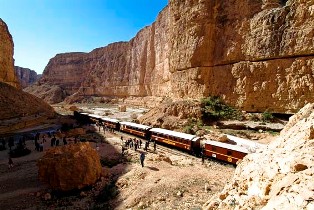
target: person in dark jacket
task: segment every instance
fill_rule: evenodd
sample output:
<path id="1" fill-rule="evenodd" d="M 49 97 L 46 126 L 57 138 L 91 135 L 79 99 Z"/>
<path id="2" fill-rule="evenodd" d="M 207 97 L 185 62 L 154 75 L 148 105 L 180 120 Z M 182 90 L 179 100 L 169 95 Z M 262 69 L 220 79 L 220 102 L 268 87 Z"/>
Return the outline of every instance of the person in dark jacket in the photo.
<path id="1" fill-rule="evenodd" d="M 140 155 L 140 161 L 143 168 L 144 166 L 145 155 L 143 151 Z"/>

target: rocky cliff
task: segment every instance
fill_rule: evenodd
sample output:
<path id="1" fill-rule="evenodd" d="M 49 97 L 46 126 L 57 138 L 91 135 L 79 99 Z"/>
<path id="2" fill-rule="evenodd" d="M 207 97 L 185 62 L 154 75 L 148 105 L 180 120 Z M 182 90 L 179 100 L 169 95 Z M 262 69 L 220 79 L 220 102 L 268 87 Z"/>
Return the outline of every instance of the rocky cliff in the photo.
<path id="1" fill-rule="evenodd" d="M 41 75 L 37 75 L 37 73 L 33 70 L 30 69 L 17 66 L 14 66 L 15 71 L 18 78 L 20 82 L 22 88 L 25 88 L 30 85 L 34 83 L 40 79 Z"/>
<path id="2" fill-rule="evenodd" d="M 308 104 L 295 115 L 290 118 L 289 122 L 281 132 L 280 136 L 263 150 L 256 153 L 247 155 L 238 166 L 232 179 L 222 192 L 214 197 L 206 204 L 204 209 L 265 209 L 314 209 L 314 184 L 313 180 L 314 172 L 314 112 L 314 104 Z"/>
<path id="3" fill-rule="evenodd" d="M 4 82 L 13 86 L 19 88 L 20 86 L 19 82 L 15 73 L 13 65 L 14 61 L 13 56 L 14 51 L 13 49 L 14 45 L 12 37 L 5 22 L 0 18 L 0 38 L 1 42 L 0 47 L 0 82 Z"/>
<path id="4" fill-rule="evenodd" d="M 292 0 L 204 0 L 200 1 L 182 0 L 169 0 L 169 5 L 162 10 L 152 25 L 144 28 L 129 42 L 114 43 L 102 48 L 96 49 L 89 53 L 70 53 L 60 54 L 51 59 L 45 70 L 41 83 L 57 85 L 66 91 L 70 102 L 90 96 L 127 97 L 142 97 L 146 96 L 197 99 L 211 95 L 219 95 L 228 103 L 247 111 L 263 111 L 267 110 L 275 112 L 288 113 L 294 112 L 302 107 L 308 102 L 313 102 L 314 98 L 311 93 L 314 87 L 313 67 L 314 63 L 314 1 Z"/>
<path id="5" fill-rule="evenodd" d="M 11 36 L 5 23 L 0 19 L 0 88 L 0 135 L 7 133 L 13 132 L 19 129 L 35 126 L 42 124 L 46 119 L 54 116 L 54 110 L 47 103 L 40 99 L 30 94 L 26 93 L 19 89 L 20 85 L 17 78 L 14 70 L 13 59 L 13 41 Z"/>

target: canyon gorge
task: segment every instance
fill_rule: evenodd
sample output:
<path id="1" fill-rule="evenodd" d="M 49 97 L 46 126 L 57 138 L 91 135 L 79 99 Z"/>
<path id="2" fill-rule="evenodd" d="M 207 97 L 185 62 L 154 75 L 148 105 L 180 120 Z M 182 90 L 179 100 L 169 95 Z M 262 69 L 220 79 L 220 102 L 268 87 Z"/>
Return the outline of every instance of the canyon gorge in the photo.
<path id="1" fill-rule="evenodd" d="M 314 46 L 313 42 L 314 30 L 314 1 L 292 0 L 285 1 L 279 0 L 265 0 L 211 1 L 170 0 L 168 5 L 160 13 L 155 22 L 139 31 L 135 37 L 129 41 L 110 44 L 105 47 L 98 48 L 88 53 L 62 53 L 57 55 L 49 61 L 39 82 L 27 92 L 35 93 L 50 91 L 48 87 L 59 92 L 55 100 L 48 99 L 49 103 L 56 103 L 64 100 L 68 102 L 76 102 L 89 97 L 128 98 L 162 98 L 169 97 L 175 99 L 198 99 L 209 96 L 221 96 L 228 104 L 250 112 L 262 112 L 266 110 L 278 113 L 295 113 L 307 103 L 314 100 L 312 92 L 313 88 Z M 49 98 L 49 94 L 42 93 L 43 97 Z"/>
<path id="2" fill-rule="evenodd" d="M 41 75 L 36 73 L 36 71 L 30 69 L 17 66 L 14 66 L 15 71 L 20 83 L 22 88 L 25 88 L 32 84 L 40 79 Z"/>

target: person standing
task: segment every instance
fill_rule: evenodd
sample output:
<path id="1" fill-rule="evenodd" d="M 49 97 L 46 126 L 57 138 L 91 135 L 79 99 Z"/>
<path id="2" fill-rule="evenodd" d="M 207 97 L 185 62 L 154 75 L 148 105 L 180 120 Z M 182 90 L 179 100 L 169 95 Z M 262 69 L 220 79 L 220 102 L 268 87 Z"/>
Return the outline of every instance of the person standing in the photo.
<path id="1" fill-rule="evenodd" d="M 12 156 L 9 156 L 8 167 L 9 169 L 13 168 L 13 161 L 11 157 Z"/>
<path id="2" fill-rule="evenodd" d="M 144 167 L 144 163 L 145 155 L 143 151 L 140 155 L 140 160 L 142 167 Z"/>
<path id="3" fill-rule="evenodd" d="M 67 145 L 67 141 L 65 135 L 63 138 L 63 145 Z"/>
<path id="4" fill-rule="evenodd" d="M 154 150 L 155 153 L 156 151 L 156 141 L 154 141 L 154 146 L 153 144 Z"/>

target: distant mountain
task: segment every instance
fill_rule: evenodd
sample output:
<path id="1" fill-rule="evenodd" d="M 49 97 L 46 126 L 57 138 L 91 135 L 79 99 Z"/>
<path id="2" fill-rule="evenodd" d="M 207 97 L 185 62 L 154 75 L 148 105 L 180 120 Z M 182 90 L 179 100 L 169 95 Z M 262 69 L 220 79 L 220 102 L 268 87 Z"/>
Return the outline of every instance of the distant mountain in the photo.
<path id="1" fill-rule="evenodd" d="M 22 88 L 25 88 L 34 83 L 40 79 L 42 75 L 41 74 L 37 74 L 35 71 L 30 69 L 17 66 L 14 66 L 15 71 L 17 76 L 20 81 Z"/>

